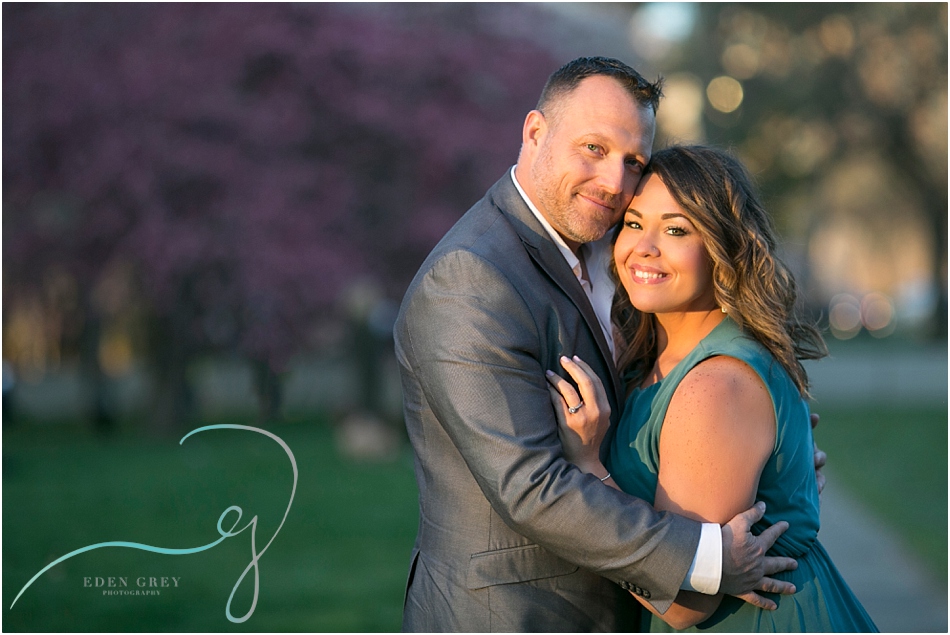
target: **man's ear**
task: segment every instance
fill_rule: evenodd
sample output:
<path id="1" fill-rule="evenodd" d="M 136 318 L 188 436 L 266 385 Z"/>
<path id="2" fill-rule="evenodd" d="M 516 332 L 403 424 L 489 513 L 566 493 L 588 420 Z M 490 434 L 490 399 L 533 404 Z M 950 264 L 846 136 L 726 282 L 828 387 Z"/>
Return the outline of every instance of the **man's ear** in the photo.
<path id="1" fill-rule="evenodd" d="M 523 147 L 528 148 L 532 147 L 535 148 L 539 145 L 541 138 L 548 132 L 548 125 L 544 115 L 538 110 L 531 110 L 526 117 L 523 128 Z"/>

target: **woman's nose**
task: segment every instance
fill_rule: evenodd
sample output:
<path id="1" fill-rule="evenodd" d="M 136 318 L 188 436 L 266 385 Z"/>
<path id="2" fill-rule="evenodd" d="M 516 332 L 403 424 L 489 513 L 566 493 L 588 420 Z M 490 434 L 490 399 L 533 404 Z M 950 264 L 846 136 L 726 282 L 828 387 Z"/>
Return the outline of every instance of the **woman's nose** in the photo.
<path id="1" fill-rule="evenodd" d="M 659 251 L 656 246 L 655 242 L 649 234 L 644 233 L 637 242 L 635 247 L 635 251 L 638 255 L 646 257 L 650 256 L 654 257 L 659 255 Z"/>

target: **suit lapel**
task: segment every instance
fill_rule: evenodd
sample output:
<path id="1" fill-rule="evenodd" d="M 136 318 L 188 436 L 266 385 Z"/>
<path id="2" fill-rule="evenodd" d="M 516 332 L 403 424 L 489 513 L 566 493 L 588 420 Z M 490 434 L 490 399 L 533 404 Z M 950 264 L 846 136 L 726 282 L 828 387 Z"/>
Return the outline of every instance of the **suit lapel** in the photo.
<path id="1" fill-rule="evenodd" d="M 495 205 L 512 220 L 512 224 L 519 235 L 529 255 L 538 265 L 564 292 L 571 300 L 584 319 L 596 342 L 603 359 L 610 372 L 613 390 L 619 405 L 623 390 L 605 336 L 587 295 L 563 256 L 553 241 L 528 207 L 514 185 L 509 172 L 490 190 L 490 195 Z"/>

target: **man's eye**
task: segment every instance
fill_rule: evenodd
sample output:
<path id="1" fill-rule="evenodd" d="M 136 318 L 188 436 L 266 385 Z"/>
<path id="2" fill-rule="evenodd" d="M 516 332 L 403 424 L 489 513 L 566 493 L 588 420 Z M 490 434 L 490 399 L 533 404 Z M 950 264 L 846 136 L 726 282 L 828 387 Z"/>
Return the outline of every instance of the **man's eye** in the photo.
<path id="1" fill-rule="evenodd" d="M 589 151 L 593 152 L 599 152 L 600 148 L 596 144 L 588 143 L 586 146 Z"/>

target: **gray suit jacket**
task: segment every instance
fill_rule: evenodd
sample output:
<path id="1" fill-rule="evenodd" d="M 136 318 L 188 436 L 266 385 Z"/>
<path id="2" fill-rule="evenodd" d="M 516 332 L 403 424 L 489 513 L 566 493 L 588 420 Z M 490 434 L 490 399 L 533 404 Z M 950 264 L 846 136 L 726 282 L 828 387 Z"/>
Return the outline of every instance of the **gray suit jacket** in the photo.
<path id="1" fill-rule="evenodd" d="M 526 206 L 507 173 L 446 235 L 423 264 L 406 293 L 395 327 L 396 351 L 402 378 L 406 424 L 413 448 L 420 499 L 420 525 L 410 567 L 403 626 L 406 631 L 635 631 L 640 606 L 626 591 L 634 591 L 664 611 L 674 599 L 698 545 L 700 524 L 669 513 L 656 513 L 648 504 L 603 485 L 564 460 L 544 373 L 549 369 L 566 375 L 558 362 L 559 355 L 579 355 L 604 381 L 616 424 L 623 392 L 602 331 L 583 290 L 558 249 Z"/>

